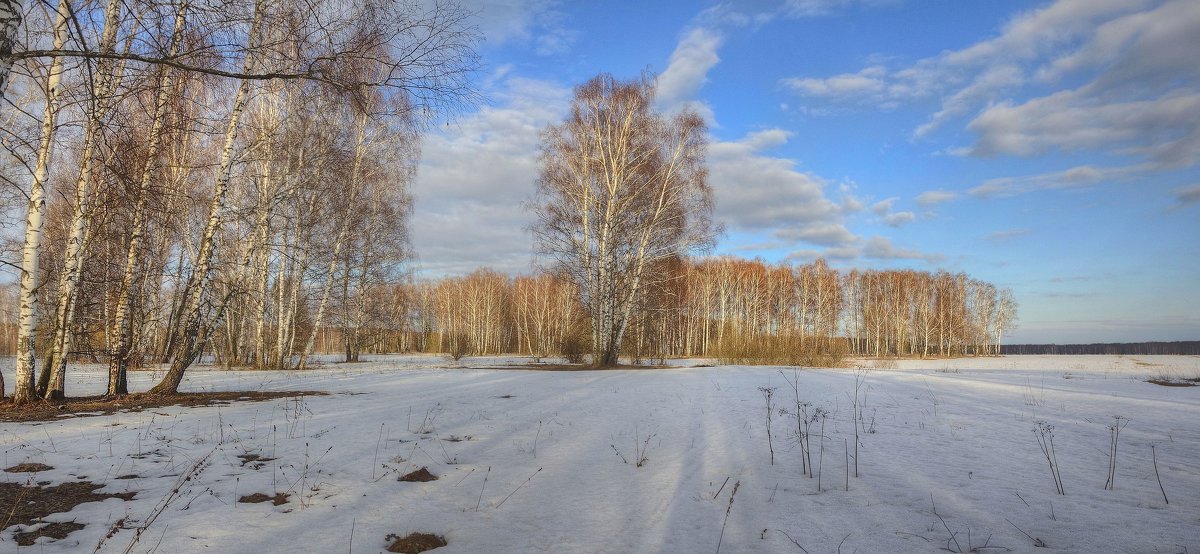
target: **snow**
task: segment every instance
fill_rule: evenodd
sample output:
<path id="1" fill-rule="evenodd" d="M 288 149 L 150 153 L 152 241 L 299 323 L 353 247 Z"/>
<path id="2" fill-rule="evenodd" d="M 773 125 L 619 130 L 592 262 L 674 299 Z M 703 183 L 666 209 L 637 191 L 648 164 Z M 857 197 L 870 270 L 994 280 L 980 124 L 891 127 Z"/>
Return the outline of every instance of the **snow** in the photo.
<path id="1" fill-rule="evenodd" d="M 120 517 L 141 526 L 176 486 L 180 493 L 145 530 L 133 552 L 383 551 L 387 534 L 441 533 L 450 544 L 437 552 L 715 552 L 772 552 L 800 552 L 789 536 L 810 552 L 932 552 L 986 546 L 1021 552 L 1200 552 L 1200 387 L 1162 387 L 1144 381 L 1156 377 L 1200 377 L 1200 356 L 1023 356 L 947 360 L 857 361 L 870 369 L 804 369 L 734 366 L 694 367 L 696 360 L 675 361 L 670 369 L 561 372 L 490 369 L 527 360 L 503 358 L 449 360 L 425 356 L 382 356 L 362 364 L 328 364 L 307 372 L 190 371 L 184 390 L 324 390 L 332 394 L 200 408 L 172 407 L 43 423 L 0 423 L 4 467 L 28 461 L 55 467 L 31 479 L 58 483 L 83 478 L 107 485 L 101 492 L 137 491 L 136 500 L 89 503 L 47 519 L 88 524 L 63 540 L 39 539 L 36 552 L 92 550 Z M 793 392 L 786 380 L 799 376 L 800 400 L 828 412 L 820 480 L 802 475 L 795 419 L 777 409 L 795 410 Z M 1040 421 L 1051 425 L 1066 496 L 1058 495 L 1033 430 Z M 69 394 L 102 392 L 103 367 L 83 366 L 70 372 Z M 858 476 L 845 476 L 855 437 L 852 410 L 856 380 L 863 379 Z M 1129 419 L 1118 444 L 1115 490 L 1106 490 L 1110 429 L 1116 414 Z M 775 464 L 770 465 L 762 387 L 774 387 L 772 423 Z M 238 495 L 291 493 L 287 504 L 238 504 Z M 397 482 L 398 475 L 423 466 L 441 477 L 432 483 Z M 105 541 L 101 551 L 124 551 L 135 535 L 127 528 Z M 140 371 L 131 375 L 131 389 L 146 390 L 161 373 Z M 0 532 L 0 552 L 17 552 L 12 529 Z M 275 458 L 256 469 L 237 457 L 249 453 Z M 1151 461 L 1151 445 L 1170 504 L 1165 503 Z M 203 469 L 177 486 L 197 460 Z M 0 473 L 0 479 L 23 482 L 27 475 Z M 636 466 L 641 445 L 646 445 L 646 463 Z M 813 463 L 820 443 L 813 426 Z M 1020 531 L 1045 542 L 1042 550 Z"/>

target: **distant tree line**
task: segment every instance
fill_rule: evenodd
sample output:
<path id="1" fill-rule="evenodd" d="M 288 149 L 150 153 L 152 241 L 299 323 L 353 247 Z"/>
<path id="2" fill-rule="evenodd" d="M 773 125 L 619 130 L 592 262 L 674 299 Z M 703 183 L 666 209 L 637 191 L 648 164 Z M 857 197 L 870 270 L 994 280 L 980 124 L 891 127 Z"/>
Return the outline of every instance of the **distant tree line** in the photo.
<path id="1" fill-rule="evenodd" d="M 1169 342 L 1100 343 L 1084 344 L 1024 344 L 1002 345 L 1001 353 L 1005 355 L 1200 355 L 1200 341 L 1173 341 Z"/>
<path id="2" fill-rule="evenodd" d="M 738 363 L 821 363 L 847 355 L 894 357 L 996 355 L 1004 332 L 1015 325 L 1017 307 L 1010 292 L 959 273 L 902 270 L 838 272 L 823 260 L 797 265 L 720 257 L 670 260 L 656 264 L 654 285 L 638 295 L 621 349 L 629 358 L 710 357 Z M 419 352 L 470 355 L 518 354 L 535 356 L 572 355 L 592 351 L 590 321 L 578 287 L 567 277 L 549 273 L 512 277 L 484 268 L 468 275 L 421 280 L 380 289 L 374 304 L 387 307 L 387 316 L 356 332 L 355 349 L 371 352 Z M 330 326 L 321 332 L 321 345 L 343 345 L 340 327 Z"/>

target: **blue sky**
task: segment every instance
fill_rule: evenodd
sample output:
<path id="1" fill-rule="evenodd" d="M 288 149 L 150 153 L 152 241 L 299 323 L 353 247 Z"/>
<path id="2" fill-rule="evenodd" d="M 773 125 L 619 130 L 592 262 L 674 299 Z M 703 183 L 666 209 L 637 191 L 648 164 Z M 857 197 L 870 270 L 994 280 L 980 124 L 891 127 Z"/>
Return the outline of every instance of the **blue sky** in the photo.
<path id="1" fill-rule="evenodd" d="M 459 274 L 484 265 L 509 273 L 529 272 L 533 261 L 524 205 L 533 192 L 539 129 L 564 118 L 574 86 L 603 71 L 628 79 L 647 69 L 659 75 L 659 109 L 668 112 L 690 106 L 704 114 L 710 125 L 709 177 L 717 199 L 716 215 L 727 227 L 715 253 L 803 263 L 821 255 L 836 267 L 948 269 L 1012 288 L 1020 303 L 1020 327 L 1005 342 L 1090 342 L 1200 339 L 1200 42 L 1200 2 L 1193 0 L 964 1 L 960 0 L 809 0 L 709 2 L 556 2 L 548 0 L 466 1 L 478 15 L 484 67 L 476 83 L 488 101 L 427 133 L 415 190 L 414 243 L 424 275 Z"/>

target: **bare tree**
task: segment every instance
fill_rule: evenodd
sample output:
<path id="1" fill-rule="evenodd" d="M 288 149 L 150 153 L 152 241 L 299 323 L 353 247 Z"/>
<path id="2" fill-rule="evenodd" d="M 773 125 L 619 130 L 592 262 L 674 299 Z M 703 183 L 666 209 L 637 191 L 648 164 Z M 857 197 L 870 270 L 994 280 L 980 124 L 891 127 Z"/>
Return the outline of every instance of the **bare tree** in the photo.
<path id="1" fill-rule="evenodd" d="M 63 74 L 62 57 L 54 57 L 49 69 L 44 91 L 46 99 L 36 163 L 30 188 L 20 278 L 20 308 L 14 390 L 14 401 L 18 403 L 31 400 L 35 395 L 34 377 L 36 360 L 37 319 L 39 284 L 39 257 L 46 206 L 45 184 L 48 176 L 57 118 L 59 111 L 59 97 Z M 66 42 L 69 7 L 67 0 L 60 0 L 55 18 L 53 42 L 60 48 Z M 0 395 L 3 395 L 3 383 L 0 381 Z M 8 77 L 6 68 L 4 78 Z"/>
<path id="2" fill-rule="evenodd" d="M 707 148 L 705 123 L 698 114 L 688 109 L 670 117 L 653 112 L 655 83 L 650 75 L 622 83 L 609 75 L 600 75 L 576 88 L 570 116 L 561 124 L 548 127 L 542 135 L 541 168 L 534 207 L 538 218 L 533 230 L 538 248 L 581 288 L 583 302 L 591 320 L 593 365 L 616 365 L 626 328 L 640 293 L 653 276 L 649 270 L 655 263 L 710 244 L 715 234 L 710 218 L 713 204 L 704 161 Z"/>

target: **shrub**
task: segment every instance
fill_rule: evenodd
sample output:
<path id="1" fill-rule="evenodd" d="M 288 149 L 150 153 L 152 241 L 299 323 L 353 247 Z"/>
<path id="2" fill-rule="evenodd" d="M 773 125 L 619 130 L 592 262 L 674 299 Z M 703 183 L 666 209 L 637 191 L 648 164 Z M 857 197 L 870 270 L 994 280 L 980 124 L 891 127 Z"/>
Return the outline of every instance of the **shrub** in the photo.
<path id="1" fill-rule="evenodd" d="M 568 363 L 576 364 L 583 363 L 586 349 L 583 339 L 577 334 L 571 334 L 564 337 L 561 346 L 561 353 Z"/>
<path id="2" fill-rule="evenodd" d="M 471 341 L 469 336 L 465 334 L 459 334 L 454 337 L 449 346 L 448 353 L 453 360 L 458 361 L 465 356 L 471 351 Z"/>

